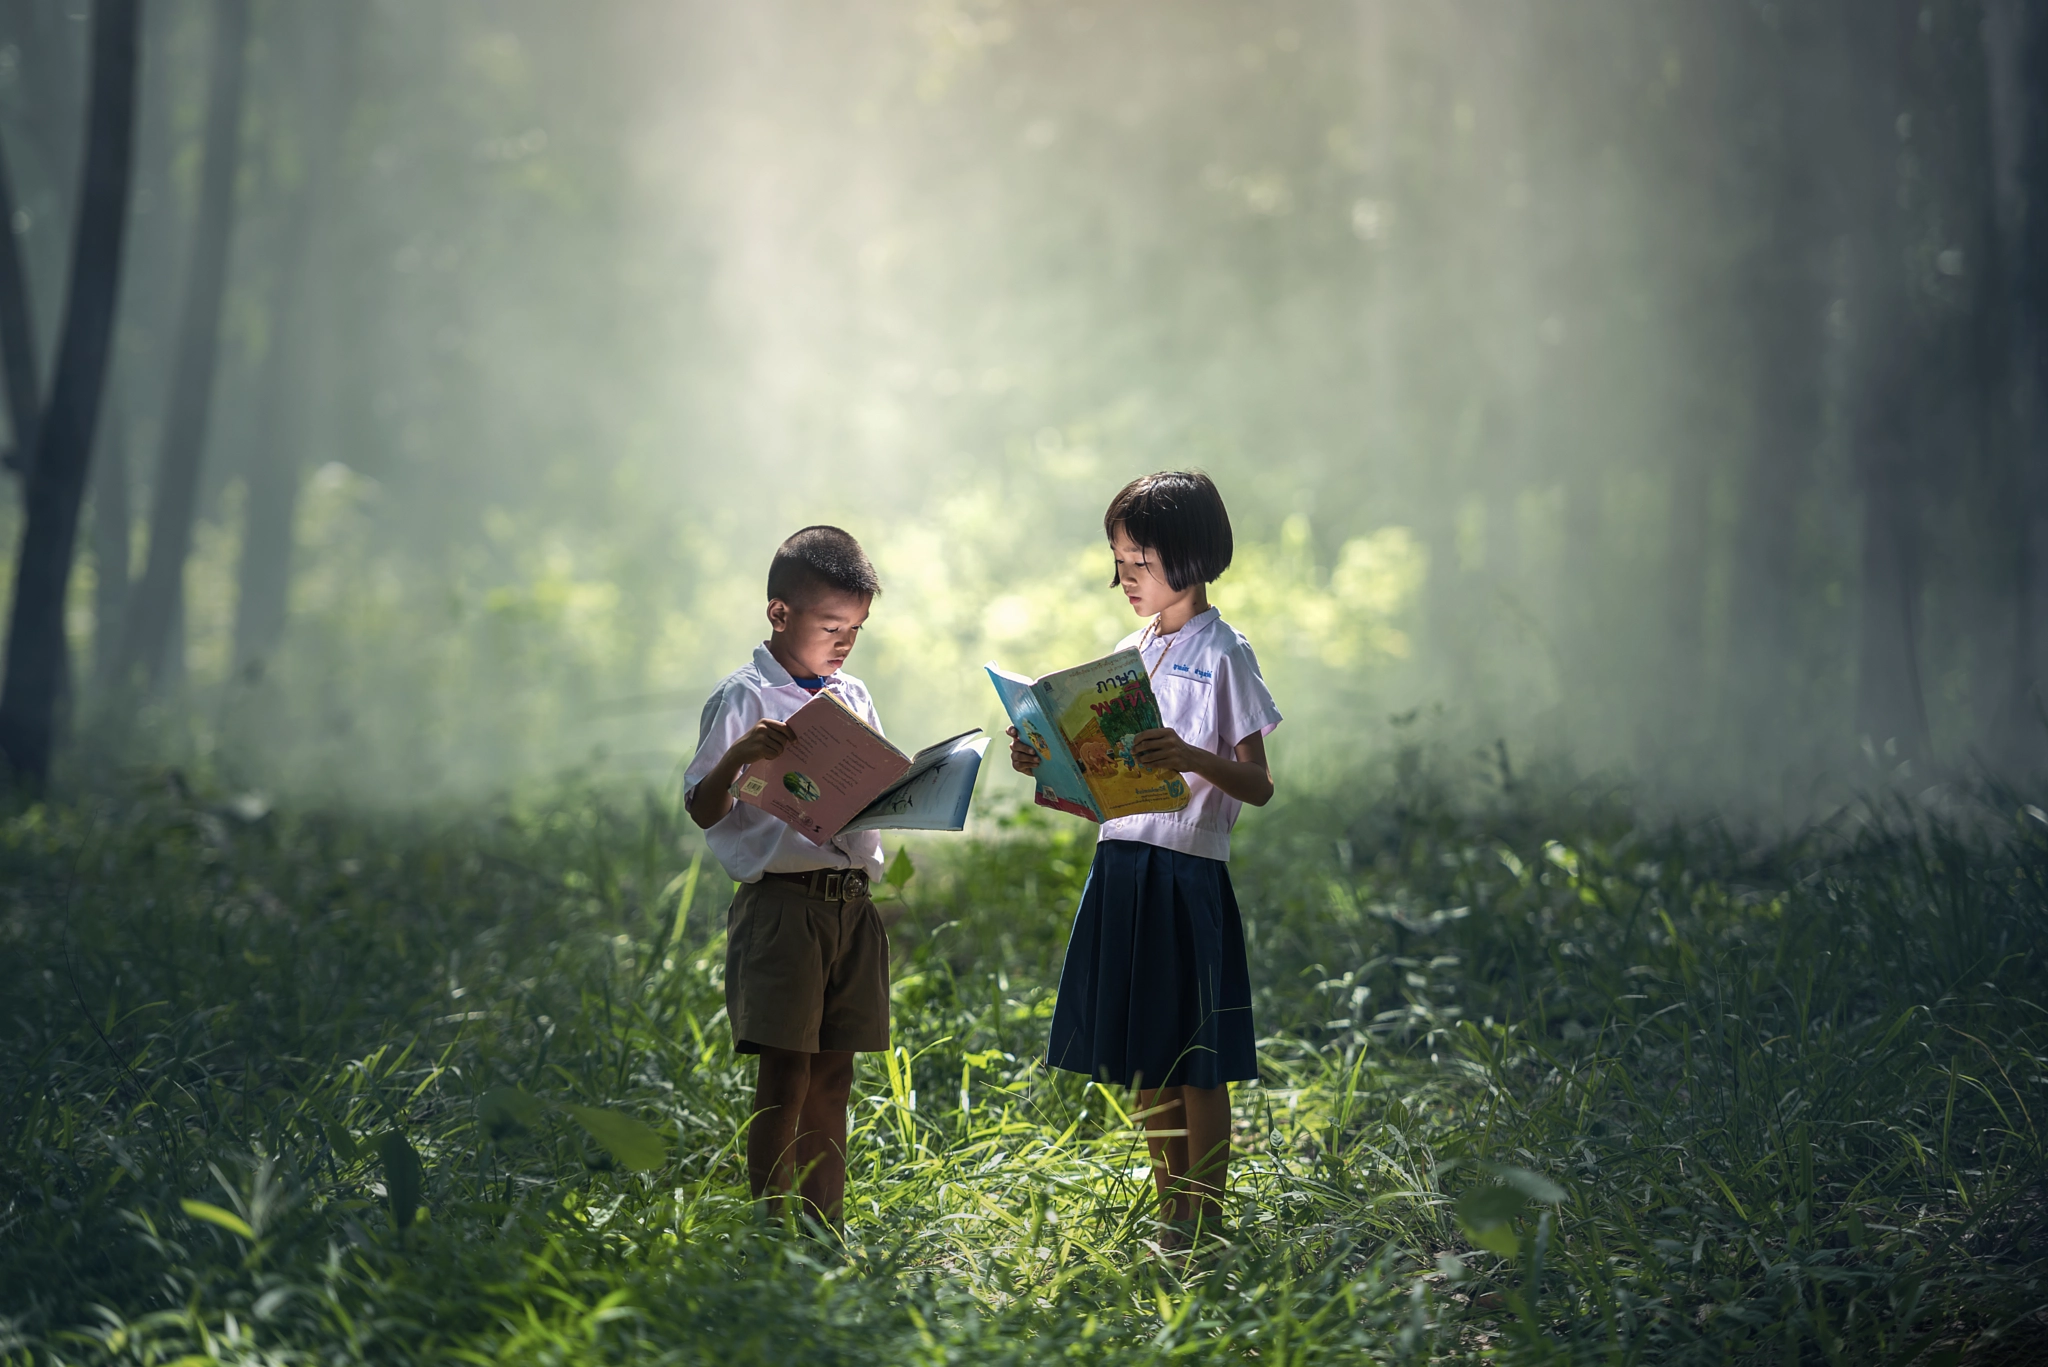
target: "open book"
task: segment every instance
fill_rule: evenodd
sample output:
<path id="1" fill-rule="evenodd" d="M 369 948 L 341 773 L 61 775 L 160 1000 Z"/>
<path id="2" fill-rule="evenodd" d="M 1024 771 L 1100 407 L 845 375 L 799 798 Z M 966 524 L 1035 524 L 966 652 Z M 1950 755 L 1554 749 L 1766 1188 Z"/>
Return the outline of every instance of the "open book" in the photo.
<path id="1" fill-rule="evenodd" d="M 745 767 L 731 788 L 734 796 L 783 820 L 820 845 L 842 832 L 884 829 L 963 830 L 987 738 L 977 727 L 907 757 L 825 689 L 786 720 L 796 736 L 780 755 Z"/>
<path id="2" fill-rule="evenodd" d="M 1140 732 L 1162 726 L 1160 712 L 1139 651 L 1129 648 L 1088 664 L 1047 674 L 1035 681 L 988 664 L 987 671 L 1020 737 L 1040 753 L 1035 802 L 1096 821 L 1142 813 L 1182 810 L 1187 804 L 1190 791 L 1182 774 L 1137 764 L 1131 739 Z"/>

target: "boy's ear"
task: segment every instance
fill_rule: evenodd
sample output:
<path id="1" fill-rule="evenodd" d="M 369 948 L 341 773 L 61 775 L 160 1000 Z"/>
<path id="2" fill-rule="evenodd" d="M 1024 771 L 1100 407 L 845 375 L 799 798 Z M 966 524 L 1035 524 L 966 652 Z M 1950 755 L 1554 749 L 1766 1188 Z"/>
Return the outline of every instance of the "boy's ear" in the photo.
<path id="1" fill-rule="evenodd" d="M 767 618 L 774 632 L 779 633 L 787 629 L 792 613 L 791 605 L 780 599 L 770 599 L 767 606 Z"/>

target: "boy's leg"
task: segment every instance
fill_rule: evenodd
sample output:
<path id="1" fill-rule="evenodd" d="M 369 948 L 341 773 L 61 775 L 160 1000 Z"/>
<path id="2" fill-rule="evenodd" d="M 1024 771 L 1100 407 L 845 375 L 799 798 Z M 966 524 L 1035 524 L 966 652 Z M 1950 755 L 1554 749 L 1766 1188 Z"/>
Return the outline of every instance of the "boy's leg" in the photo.
<path id="1" fill-rule="evenodd" d="M 801 1175 L 801 1196 L 820 1221 L 836 1226 L 842 1221 L 846 1176 L 847 1107 L 854 1075 L 854 1053 L 849 1050 L 831 1050 L 811 1056 L 809 1085 L 805 1095 L 795 1147 L 796 1166 Z"/>
<path id="2" fill-rule="evenodd" d="M 747 1163 L 750 1187 L 755 1198 L 786 1193 L 794 1187 L 797 1162 L 797 1137 L 811 1077 L 813 1055 L 764 1045 L 760 1047 L 757 1091 L 747 1139 Z"/>
<path id="3" fill-rule="evenodd" d="M 1218 1200 L 1226 1188 L 1230 1154 L 1231 1108 L 1228 1084 L 1207 1088 L 1187 1086 L 1180 1089 L 1187 1132 L 1183 1159 L 1185 1179 L 1180 1218 L 1216 1218 L 1222 1214 Z"/>

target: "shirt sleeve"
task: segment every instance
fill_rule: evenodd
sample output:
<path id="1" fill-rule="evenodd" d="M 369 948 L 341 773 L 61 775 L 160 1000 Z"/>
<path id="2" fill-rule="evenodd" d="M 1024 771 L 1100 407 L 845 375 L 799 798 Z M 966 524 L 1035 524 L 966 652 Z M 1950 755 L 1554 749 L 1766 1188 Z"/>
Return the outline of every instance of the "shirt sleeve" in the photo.
<path id="1" fill-rule="evenodd" d="M 1281 722 L 1282 716 L 1263 679 L 1255 654 L 1248 643 L 1240 640 L 1219 656 L 1215 687 L 1219 738 L 1228 750 L 1253 735 L 1266 736 Z"/>
<path id="2" fill-rule="evenodd" d="M 886 734 L 871 696 L 863 683 L 859 689 L 856 710 L 863 720 L 879 734 L 886 738 Z"/>
<path id="3" fill-rule="evenodd" d="M 697 749 L 685 773 L 684 786 L 685 802 L 693 800 L 697 787 L 733 744 L 761 720 L 763 713 L 759 697 L 750 690 L 727 683 L 719 688 L 707 701 L 701 715 Z"/>

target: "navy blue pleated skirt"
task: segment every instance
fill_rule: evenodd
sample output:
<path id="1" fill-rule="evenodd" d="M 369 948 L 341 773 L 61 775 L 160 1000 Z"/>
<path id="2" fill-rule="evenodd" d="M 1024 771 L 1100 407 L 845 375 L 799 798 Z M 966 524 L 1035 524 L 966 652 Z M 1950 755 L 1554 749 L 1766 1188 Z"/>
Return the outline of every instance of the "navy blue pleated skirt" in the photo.
<path id="1" fill-rule="evenodd" d="M 1186 1085 L 1205 1088 L 1258 1077 L 1249 978 L 1242 924 L 1225 863 L 1138 842 L 1099 841 L 1071 935 L 1052 1021 L 1046 1062 L 1114 1084 L 1147 1087 Z"/>

